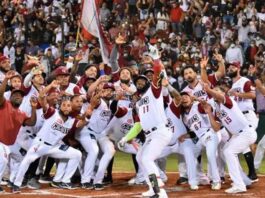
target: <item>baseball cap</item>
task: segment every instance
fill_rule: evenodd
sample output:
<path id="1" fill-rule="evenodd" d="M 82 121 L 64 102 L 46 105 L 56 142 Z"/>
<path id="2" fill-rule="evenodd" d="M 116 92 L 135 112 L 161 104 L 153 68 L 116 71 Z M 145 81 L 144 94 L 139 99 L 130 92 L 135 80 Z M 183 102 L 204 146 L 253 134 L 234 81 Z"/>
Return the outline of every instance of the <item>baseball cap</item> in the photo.
<path id="1" fill-rule="evenodd" d="M 228 66 L 232 66 L 231 65 L 236 67 L 239 68 L 240 68 L 240 62 L 233 62 L 228 64 L 230 65 Z"/>
<path id="2" fill-rule="evenodd" d="M 98 71 L 98 69 L 97 64 L 91 63 L 93 64 L 90 64 L 86 66 L 84 71 L 85 71 L 91 67 L 93 67 L 97 68 Z"/>
<path id="3" fill-rule="evenodd" d="M 14 72 L 16 73 L 10 78 L 13 79 L 11 78 L 17 77 L 21 79 L 22 81 L 22 77 L 18 72 Z"/>
<path id="4" fill-rule="evenodd" d="M 186 91 L 182 91 L 180 94 L 181 96 L 186 95 L 191 96 L 191 93 Z"/>
<path id="5" fill-rule="evenodd" d="M 23 90 L 19 89 L 13 89 L 11 92 L 11 96 L 15 93 L 19 92 L 23 97 L 25 94 Z"/>
<path id="6" fill-rule="evenodd" d="M 145 75 L 150 72 L 153 73 L 154 73 L 153 69 L 151 68 L 146 69 L 143 73 Z"/>
<path id="7" fill-rule="evenodd" d="M 108 89 L 109 88 L 113 90 L 115 90 L 115 88 L 113 84 L 114 83 L 105 83 L 103 87 L 103 89 Z"/>
<path id="8" fill-rule="evenodd" d="M 149 82 L 148 78 L 144 75 L 141 75 L 137 76 L 134 80 L 134 84 L 136 84 L 136 83 L 139 79 L 143 79 L 147 81 L 148 82 Z"/>
<path id="9" fill-rule="evenodd" d="M 65 66 L 61 66 L 57 68 L 56 68 L 55 72 L 55 76 L 64 75 L 70 75 L 70 74 L 68 70 Z"/>

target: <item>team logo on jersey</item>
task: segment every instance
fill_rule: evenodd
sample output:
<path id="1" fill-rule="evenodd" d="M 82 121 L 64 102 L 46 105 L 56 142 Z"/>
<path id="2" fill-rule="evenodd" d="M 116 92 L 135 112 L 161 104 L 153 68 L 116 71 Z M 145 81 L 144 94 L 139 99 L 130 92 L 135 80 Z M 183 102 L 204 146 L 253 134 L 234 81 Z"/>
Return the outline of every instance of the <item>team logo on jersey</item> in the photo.
<path id="1" fill-rule="evenodd" d="M 55 123 L 50 127 L 54 130 L 59 131 L 63 133 L 63 134 L 67 134 L 69 130 L 69 129 L 64 127 L 56 122 L 57 123 Z"/>
<path id="2" fill-rule="evenodd" d="M 193 123 L 198 122 L 200 120 L 197 114 L 193 115 L 187 122 L 187 125 L 190 127 Z"/>
<path id="3" fill-rule="evenodd" d="M 221 119 L 227 116 L 227 113 L 223 110 L 220 111 L 216 113 L 216 114 L 219 119 Z"/>
<path id="4" fill-rule="evenodd" d="M 149 104 L 149 97 L 147 96 L 141 99 L 140 100 L 138 103 L 139 107 L 140 106 L 144 105 Z"/>
<path id="5" fill-rule="evenodd" d="M 111 111 L 107 110 L 103 110 L 100 114 L 101 117 L 110 117 L 111 115 Z"/>
<path id="6" fill-rule="evenodd" d="M 207 95 L 205 91 L 203 90 L 199 90 L 201 91 L 194 92 L 193 95 L 197 97 L 201 97 Z"/>
<path id="7" fill-rule="evenodd" d="M 172 120 L 169 118 L 167 119 L 168 123 L 168 126 L 172 126 L 173 124 Z"/>
<path id="8" fill-rule="evenodd" d="M 123 123 L 121 126 L 121 132 L 125 134 L 132 128 L 132 125 L 131 125 L 127 123 Z"/>

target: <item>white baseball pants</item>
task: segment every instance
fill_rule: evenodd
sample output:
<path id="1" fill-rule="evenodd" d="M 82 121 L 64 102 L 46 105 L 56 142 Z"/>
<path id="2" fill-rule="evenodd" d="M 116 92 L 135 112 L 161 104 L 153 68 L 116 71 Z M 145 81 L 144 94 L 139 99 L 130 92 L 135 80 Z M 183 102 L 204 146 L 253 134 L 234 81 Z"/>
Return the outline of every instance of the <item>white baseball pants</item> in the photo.
<path id="1" fill-rule="evenodd" d="M 147 179 L 149 175 L 154 174 L 158 177 L 160 176 L 158 168 L 155 163 L 154 161 L 159 158 L 163 150 L 169 143 L 171 139 L 172 135 L 172 133 L 170 129 L 164 126 L 158 126 L 157 129 L 146 136 L 146 140 L 144 144 L 139 150 L 136 157 L 138 164 L 143 167 L 143 170 L 145 174 L 146 179 Z M 149 183 L 148 179 L 146 183 Z"/>
<path id="2" fill-rule="evenodd" d="M 10 152 L 9 147 L 4 144 L 0 142 L 0 181 L 2 181 L 2 178 L 6 169 L 8 162 Z"/>
<path id="3" fill-rule="evenodd" d="M 69 183 L 71 178 L 75 172 L 79 163 L 81 159 L 81 152 L 71 147 L 69 147 L 63 144 L 59 144 L 54 146 L 50 146 L 46 144 L 37 137 L 34 140 L 31 147 L 24 158 L 21 163 L 15 179 L 14 184 L 18 186 L 21 186 L 24 176 L 30 164 L 38 158 L 45 155 L 52 156 L 50 157 L 61 159 L 69 159 L 67 163 L 67 166 L 65 170 L 62 171 L 66 172 L 60 182 Z"/>
<path id="4" fill-rule="evenodd" d="M 260 166 L 262 162 L 264 156 L 265 150 L 265 134 L 259 142 L 257 146 L 257 147 L 255 155 L 254 160 L 255 169 L 259 169 Z"/>
<path id="5" fill-rule="evenodd" d="M 243 151 L 256 141 L 257 135 L 253 127 L 249 127 L 247 126 L 241 133 L 234 135 L 232 135 L 231 139 L 227 142 L 224 148 L 224 154 L 226 161 L 229 173 L 230 176 L 233 182 L 233 185 L 239 188 L 240 189 L 246 189 L 247 179 L 246 181 L 247 176 L 246 175 L 243 171 L 238 158 L 238 154 L 242 153 Z"/>
<path id="6" fill-rule="evenodd" d="M 94 170 L 95 166 L 99 151 L 99 147 L 98 147 L 96 138 L 93 134 L 93 131 L 91 131 L 86 127 L 84 127 L 80 132 L 76 132 L 75 135 L 75 137 L 80 143 L 86 152 L 87 153 L 87 157 L 86 158 L 83 166 L 83 170 L 81 176 L 81 183 L 89 183 L 92 178 L 94 174 Z"/>

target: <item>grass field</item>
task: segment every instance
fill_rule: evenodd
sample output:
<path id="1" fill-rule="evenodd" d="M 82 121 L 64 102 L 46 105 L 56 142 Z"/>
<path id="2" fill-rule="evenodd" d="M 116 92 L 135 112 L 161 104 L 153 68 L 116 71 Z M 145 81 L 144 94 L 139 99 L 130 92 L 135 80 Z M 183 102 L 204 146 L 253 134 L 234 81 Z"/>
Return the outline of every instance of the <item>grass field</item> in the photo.
<path id="1" fill-rule="evenodd" d="M 114 171 L 117 172 L 134 172 L 134 168 L 131 155 L 120 152 L 117 152 L 115 156 L 114 163 Z M 176 172 L 178 171 L 178 167 L 176 155 L 171 155 L 168 157 L 167 164 L 167 171 L 172 172 Z M 265 161 L 264 159 L 258 173 L 263 174 L 265 174 Z M 243 156 L 240 156 L 242 166 L 245 171 L 247 166 L 246 164 Z M 204 154 L 203 156 L 203 163 L 205 170 L 206 168 L 206 162 L 207 160 Z"/>

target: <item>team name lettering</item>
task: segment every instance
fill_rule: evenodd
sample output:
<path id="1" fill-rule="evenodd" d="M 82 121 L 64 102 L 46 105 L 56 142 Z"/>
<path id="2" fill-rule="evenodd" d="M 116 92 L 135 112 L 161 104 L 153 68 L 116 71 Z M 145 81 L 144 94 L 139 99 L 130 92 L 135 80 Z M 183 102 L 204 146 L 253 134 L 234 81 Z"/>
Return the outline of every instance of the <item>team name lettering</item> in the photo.
<path id="1" fill-rule="evenodd" d="M 101 112 L 100 115 L 102 117 L 107 117 L 111 116 L 111 111 L 105 110 Z"/>
<path id="2" fill-rule="evenodd" d="M 149 97 L 147 96 L 141 99 L 140 100 L 138 104 L 140 105 L 138 106 L 140 106 L 144 105 L 149 104 Z"/>
<path id="3" fill-rule="evenodd" d="M 69 129 L 64 127 L 61 125 L 57 123 L 55 123 L 52 125 L 52 129 L 55 130 L 62 132 L 63 134 L 67 134 L 69 130 Z"/>
<path id="4" fill-rule="evenodd" d="M 194 96 L 199 97 L 207 95 L 205 94 L 207 93 L 203 90 L 199 90 L 201 91 L 194 92 Z"/>
<path id="5" fill-rule="evenodd" d="M 130 125 L 127 123 L 123 123 L 121 126 L 122 131 L 129 131 L 132 127 L 132 125 Z"/>
<path id="6" fill-rule="evenodd" d="M 192 126 L 192 124 L 199 121 L 199 118 L 197 114 L 194 115 L 188 120 L 187 125 L 188 127 Z"/>
<path id="7" fill-rule="evenodd" d="M 227 116 L 227 113 L 223 110 L 220 111 L 216 113 L 216 114 L 219 119 L 222 119 Z"/>

